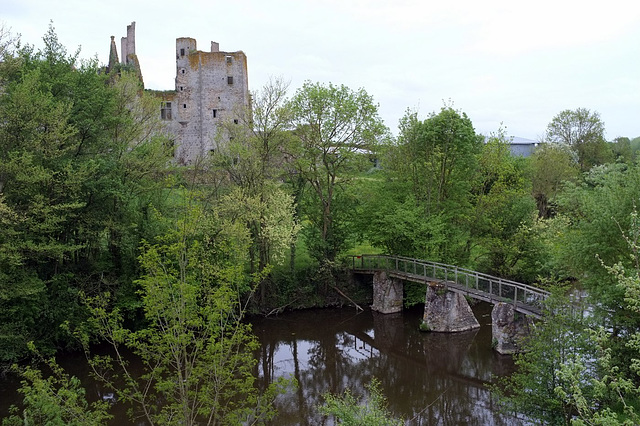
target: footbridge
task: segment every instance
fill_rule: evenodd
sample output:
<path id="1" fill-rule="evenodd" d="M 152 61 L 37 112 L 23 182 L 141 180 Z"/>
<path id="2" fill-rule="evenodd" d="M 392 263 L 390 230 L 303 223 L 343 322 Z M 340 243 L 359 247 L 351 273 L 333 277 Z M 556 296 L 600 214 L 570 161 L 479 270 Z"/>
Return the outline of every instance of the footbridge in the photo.
<path id="1" fill-rule="evenodd" d="M 385 271 L 389 277 L 393 277 L 412 282 L 439 284 L 444 285 L 446 290 L 464 294 L 465 296 L 495 304 L 502 302 L 512 304 L 515 311 L 537 318 L 541 318 L 542 310 L 542 302 L 549 296 L 549 292 L 529 285 L 467 269 L 456 266 L 441 263 L 398 256 L 380 255 L 366 255 L 353 256 L 351 266 L 354 272 L 372 274 L 378 271 Z"/>
<path id="2" fill-rule="evenodd" d="M 495 306 L 492 313 L 494 336 L 501 346 L 504 341 L 504 351 L 499 347 L 500 352 L 517 351 L 517 340 L 526 330 L 532 318 L 542 318 L 542 305 L 550 293 L 544 290 L 522 283 L 447 264 L 399 256 L 366 255 L 352 256 L 350 266 L 355 274 L 373 274 L 373 309 L 382 313 L 398 312 L 402 309 L 403 281 L 423 283 L 426 285 L 424 324 L 425 330 L 451 332 L 467 330 L 479 326 L 465 298 L 470 298 L 491 303 Z"/>

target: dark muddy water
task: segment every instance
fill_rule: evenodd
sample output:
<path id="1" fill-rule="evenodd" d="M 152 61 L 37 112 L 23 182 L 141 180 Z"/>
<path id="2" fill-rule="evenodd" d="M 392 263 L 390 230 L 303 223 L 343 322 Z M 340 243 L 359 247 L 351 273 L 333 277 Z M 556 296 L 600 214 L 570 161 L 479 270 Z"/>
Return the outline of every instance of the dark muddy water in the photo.
<path id="1" fill-rule="evenodd" d="M 315 310 L 292 313 L 275 318 L 255 320 L 254 329 L 262 344 L 258 374 L 267 380 L 282 376 L 294 375 L 300 386 L 279 399 L 277 425 L 307 425 L 330 424 L 317 413 L 316 407 L 322 403 L 322 395 L 327 392 L 339 393 L 348 388 L 354 395 L 362 395 L 367 391 L 365 386 L 374 376 L 378 379 L 388 400 L 388 407 L 395 415 L 403 417 L 409 425 L 518 425 L 523 423 L 515 417 L 499 415 L 494 401 L 486 387 L 496 377 L 510 374 L 514 368 L 512 358 L 495 353 L 491 348 L 491 305 L 480 303 L 473 309 L 482 327 L 476 331 L 452 334 L 426 333 L 419 331 L 423 308 L 407 310 L 400 314 L 384 315 L 369 311 L 356 314 L 353 309 Z"/>
<path id="2" fill-rule="evenodd" d="M 369 311 L 358 313 L 348 308 L 299 311 L 274 317 L 254 319 L 254 331 L 262 344 L 257 372 L 263 384 L 283 375 L 296 377 L 299 385 L 277 400 L 278 417 L 273 421 L 273 425 L 329 425 L 333 423 L 318 414 L 316 407 L 322 403 L 322 395 L 327 392 L 340 393 L 348 388 L 356 396 L 366 395 L 366 386 L 374 376 L 380 381 L 391 412 L 404 418 L 407 425 L 523 425 L 516 417 L 502 415 L 497 412 L 494 401 L 486 387 L 497 376 L 509 375 L 513 370 L 512 357 L 496 354 L 491 348 L 490 305 L 482 303 L 472 308 L 483 327 L 475 331 L 453 334 L 426 333 L 418 331 L 423 308 L 409 309 L 400 314 L 384 315 Z M 82 378 L 90 398 L 102 398 L 106 393 L 102 386 L 88 378 L 88 369 L 83 354 L 71 354 L 60 358 L 61 364 L 72 374 Z M 0 417 L 6 416 L 9 405 L 19 403 L 20 397 L 17 392 L 18 380 L 9 376 L 0 381 Z M 114 407 L 116 417 L 111 424 L 132 424 L 126 417 L 125 408 L 116 403 Z"/>

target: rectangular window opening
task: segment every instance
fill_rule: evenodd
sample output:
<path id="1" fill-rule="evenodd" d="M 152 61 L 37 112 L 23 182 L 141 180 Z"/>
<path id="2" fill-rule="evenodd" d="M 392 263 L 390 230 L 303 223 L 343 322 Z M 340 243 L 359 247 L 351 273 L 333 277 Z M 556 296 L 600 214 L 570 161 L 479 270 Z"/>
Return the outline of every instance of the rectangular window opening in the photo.
<path id="1" fill-rule="evenodd" d="M 230 85 L 234 84 L 233 83 L 233 76 L 228 76 L 227 79 L 227 83 Z"/>
<path id="2" fill-rule="evenodd" d="M 226 62 L 227 64 L 231 64 L 232 62 L 232 57 L 227 55 L 226 58 Z"/>
<path id="3" fill-rule="evenodd" d="M 180 56 L 184 56 L 185 54 L 185 50 L 186 49 L 182 48 L 180 50 Z"/>
<path id="4" fill-rule="evenodd" d="M 187 104 L 183 104 L 183 108 L 186 109 L 187 108 Z"/>
<path id="5" fill-rule="evenodd" d="M 171 110 L 171 102 L 162 102 L 161 105 L 161 119 L 164 120 L 170 120 L 172 119 Z"/>
<path id="6" fill-rule="evenodd" d="M 217 111 L 218 110 L 214 109 L 212 111 L 212 117 L 215 118 L 217 117 Z"/>

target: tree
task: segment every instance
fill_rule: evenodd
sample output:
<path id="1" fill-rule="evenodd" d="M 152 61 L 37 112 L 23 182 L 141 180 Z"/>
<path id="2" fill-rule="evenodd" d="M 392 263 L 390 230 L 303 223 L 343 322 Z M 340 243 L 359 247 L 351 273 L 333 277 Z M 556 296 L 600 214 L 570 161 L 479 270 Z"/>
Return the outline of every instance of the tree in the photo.
<path id="1" fill-rule="evenodd" d="M 610 265 L 621 262 L 625 265 L 629 265 L 626 243 L 619 237 L 621 229 L 629 229 L 629 218 L 637 201 L 637 195 L 640 191 L 640 170 L 637 165 L 631 166 L 623 164 L 610 164 L 594 167 L 585 177 L 584 182 L 573 184 L 567 184 L 561 194 L 557 196 L 559 214 L 565 216 L 570 223 L 570 227 L 562 236 L 562 259 L 574 278 L 578 279 L 600 303 L 615 309 L 621 307 L 622 294 L 612 278 L 602 267 L 600 262 Z M 622 326 L 623 315 L 615 325 Z"/>
<path id="2" fill-rule="evenodd" d="M 634 158 L 634 154 L 632 150 L 631 144 L 631 140 L 627 137 L 617 137 L 612 141 L 611 146 L 612 151 L 615 160 L 621 162 L 632 163 Z"/>
<path id="3" fill-rule="evenodd" d="M 322 414 L 334 417 L 340 425 L 351 426 L 397 426 L 405 424 L 401 419 L 395 419 L 388 411 L 386 405 L 386 401 L 380 389 L 380 382 L 374 378 L 367 387 L 369 391 L 369 397 L 367 402 L 359 401 L 347 390 L 340 396 L 333 395 L 329 393 L 324 395 L 325 403 L 318 409 Z"/>
<path id="4" fill-rule="evenodd" d="M 533 240 L 531 232 L 535 215 L 535 205 L 531 195 L 531 184 L 527 176 L 524 158 L 512 156 L 504 130 L 500 129 L 496 134 L 492 135 L 482 147 L 478 160 L 479 164 L 474 181 L 474 212 L 470 222 L 471 238 L 474 244 L 474 260 L 480 270 L 502 277 L 521 280 L 534 281 L 539 271 L 527 271 L 527 257 L 537 257 L 539 253 L 532 247 Z"/>
<path id="5" fill-rule="evenodd" d="M 362 170 L 368 162 L 368 154 L 374 152 L 381 137 L 385 135 L 386 129 L 378 115 L 378 107 L 364 89 L 354 91 L 344 86 L 306 82 L 296 93 L 291 102 L 295 134 L 301 143 L 295 158 L 296 167 L 300 175 L 312 189 L 312 197 L 306 217 L 311 221 L 315 237 L 309 240 L 315 258 L 321 262 L 332 262 L 344 245 L 346 229 L 346 188 L 353 173 Z"/>
<path id="6" fill-rule="evenodd" d="M 636 156 L 638 151 L 640 148 L 640 137 L 636 137 L 630 140 L 630 148 L 633 156 Z"/>
<path id="7" fill-rule="evenodd" d="M 50 292 L 57 284 L 53 276 L 64 261 L 73 257 L 81 247 L 75 240 L 65 238 L 71 230 L 71 224 L 78 220 L 83 204 L 78 198 L 83 180 L 87 177 L 86 170 L 73 168 L 70 158 L 76 146 L 74 138 L 76 131 L 70 123 L 71 104 L 58 100 L 42 83 L 44 71 L 36 69 L 31 71 L 25 70 L 19 81 L 8 81 L 0 100 L 0 114 L 3 118 L 0 128 L 0 190 L 7 215 L 4 219 L 5 227 L 0 228 L 0 331 L 3 361 L 13 361 L 25 353 L 27 340 L 56 338 L 60 332 L 46 328 L 53 318 L 48 318 L 40 329 L 36 325 L 44 311 L 50 316 L 56 309 L 48 305 Z M 61 296 L 57 303 L 61 306 L 69 299 Z M 65 315 L 72 315 L 73 310 L 68 309 Z"/>
<path id="8" fill-rule="evenodd" d="M 104 400 L 89 403 L 86 398 L 86 392 L 77 377 L 67 375 L 54 359 L 43 360 L 50 371 L 50 376 L 45 378 L 39 369 L 27 366 L 23 369 L 18 369 L 23 379 L 19 390 L 24 396 L 24 407 L 20 415 L 14 414 L 2 420 L 2 426 L 68 425 L 73 426 L 98 426 L 106 424 L 112 416 L 108 414 L 109 402 Z M 12 411 L 17 411 L 17 407 L 12 407 Z M 35 347 L 31 344 L 31 349 L 35 351 Z"/>
<path id="9" fill-rule="evenodd" d="M 599 113 L 591 111 L 585 108 L 579 108 L 575 110 L 565 110 L 556 115 L 548 125 L 547 128 L 546 138 L 548 142 L 560 143 L 569 146 L 576 155 L 581 171 L 587 171 L 595 165 L 603 164 L 612 160 L 612 154 L 604 138 L 605 127 L 603 122 L 601 121 Z"/>
<path id="10" fill-rule="evenodd" d="M 364 239 L 369 242 L 375 247 L 383 249 L 385 253 L 417 258 L 423 257 L 432 258 L 438 255 L 440 246 L 444 242 L 440 239 L 444 234 L 442 230 L 443 223 L 435 223 L 441 219 L 439 216 L 425 216 L 423 207 L 416 199 L 404 182 L 387 178 L 388 174 L 383 171 L 380 179 L 370 178 L 360 183 L 357 188 L 360 198 L 354 223 Z"/>
<path id="11" fill-rule="evenodd" d="M 284 388 L 286 381 L 278 381 L 261 394 L 255 386 L 253 371 L 256 361 L 253 355 L 258 343 L 250 331 L 250 324 L 243 321 L 246 305 L 242 296 L 250 294 L 253 283 L 245 273 L 249 240 L 244 222 L 219 219 L 215 212 L 206 213 L 196 200 L 188 197 L 185 212 L 172 231 L 153 244 L 146 244 L 141 259 L 144 273 L 139 282 L 146 327 L 136 331 L 124 329 L 119 309 L 110 310 L 104 298 L 92 298 L 93 326 L 101 338 L 114 346 L 116 369 L 110 357 L 94 357 L 90 363 L 98 376 L 114 389 L 119 399 L 133 403 L 150 425 L 249 424 L 265 422 L 274 414 L 271 403 L 276 394 Z M 134 352 L 142 362 L 144 373 L 139 377 L 134 375 L 121 355 L 123 346 Z M 79 333 L 87 349 L 89 344 L 88 335 Z"/>
<path id="12" fill-rule="evenodd" d="M 477 156 L 482 145 L 482 136 L 476 135 L 471 121 L 466 114 L 455 110 L 451 107 L 443 107 L 439 113 L 433 113 L 424 121 L 419 121 L 416 112 L 408 111 L 401 120 L 397 149 L 393 149 L 389 159 L 389 168 L 393 170 L 394 176 L 410 185 L 414 198 L 423 210 L 423 214 L 429 225 L 431 238 L 435 249 L 423 254 L 434 260 L 465 263 L 469 255 L 469 221 L 472 208 L 472 176 L 477 172 Z"/>
<path id="13" fill-rule="evenodd" d="M 628 243 L 620 237 L 621 231 L 634 229 L 632 214 L 635 210 L 637 198 L 640 191 L 640 171 L 637 165 L 630 166 L 622 163 L 595 166 L 585 177 L 585 181 L 579 185 L 568 185 L 558 199 L 559 214 L 565 216 L 569 225 L 565 231 L 559 235 L 560 259 L 572 276 L 579 281 L 595 302 L 592 315 L 598 318 L 601 324 L 605 324 L 611 337 L 607 341 L 607 346 L 611 351 L 611 364 L 620 372 L 630 377 L 633 357 L 637 355 L 626 346 L 630 336 L 638 330 L 640 318 L 625 301 L 625 290 L 614 275 L 608 273 L 602 265 L 619 265 L 623 268 L 635 268 L 635 259 L 629 256 Z"/>
<path id="14" fill-rule="evenodd" d="M 521 413 L 536 423 L 547 424 L 570 424 L 576 410 L 575 401 L 570 398 L 559 398 L 558 389 L 569 389 L 573 382 L 562 373 L 562 367 L 578 360 L 588 366 L 595 366 L 595 347 L 584 330 L 590 326 L 588 317 L 584 318 L 576 310 L 569 298 L 564 295 L 565 289 L 557 288 L 546 302 L 542 321 L 536 325 L 532 333 L 524 343 L 524 351 L 516 356 L 515 361 L 518 368 L 516 372 L 500 381 L 492 390 L 498 395 L 502 408 L 509 412 Z M 589 384 L 593 368 L 584 372 L 580 379 Z M 582 391 L 589 395 L 593 393 L 593 388 L 585 386 Z"/>
<path id="15" fill-rule="evenodd" d="M 533 418 L 550 422 L 556 419 L 565 424 L 580 425 L 636 425 L 640 420 L 637 404 L 640 393 L 638 374 L 640 370 L 640 334 L 635 327 L 622 337 L 613 332 L 609 326 L 596 325 L 597 321 L 584 322 L 581 329 L 575 329 L 561 321 L 559 330 L 573 341 L 579 336 L 586 346 L 574 348 L 563 359 L 549 349 L 558 346 L 562 339 L 547 340 L 547 348 L 536 341 L 542 334 L 536 333 L 528 346 L 531 352 L 522 358 L 523 363 L 526 357 L 531 364 L 524 363 L 526 371 L 533 372 L 524 380 L 520 373 L 508 380 L 515 387 L 508 387 L 506 400 L 521 408 L 533 401 L 543 401 L 542 397 L 550 400 L 547 405 L 539 404 Z M 624 304 L 628 315 L 640 316 L 640 264 L 638 255 L 640 251 L 640 232 L 637 211 L 630 213 L 630 229 L 622 232 L 622 239 L 627 245 L 633 263 L 627 268 L 620 262 L 610 266 L 603 264 L 603 269 L 612 276 L 625 295 Z M 543 365 L 553 359 L 557 360 L 553 385 L 545 388 L 534 387 L 538 376 L 543 377 L 535 368 L 541 358 Z M 543 330 L 558 327 L 545 318 Z M 571 313 L 572 323 L 579 323 L 579 311 Z M 562 418 L 550 417 L 553 412 L 560 414 L 561 405 L 565 414 Z M 572 308 L 572 300 L 565 300 L 563 309 Z M 620 349 L 628 356 L 621 361 Z M 513 388 L 516 393 L 508 394 Z M 555 406 L 556 410 L 549 410 Z"/>
<path id="16" fill-rule="evenodd" d="M 0 87 L 4 86 L 6 76 L 13 74 L 16 68 L 19 68 L 19 60 L 17 60 L 15 53 L 15 49 L 19 48 L 20 44 L 20 35 L 13 35 L 10 28 L 3 23 L 0 23 L 0 59 L 1 63 L 0 70 Z"/>
<path id="17" fill-rule="evenodd" d="M 17 51 L 15 61 L 0 63 L 4 84 L 0 99 L 0 187 L 2 202 L 7 213 L 6 227 L 0 228 L 0 332 L 3 361 L 13 361 L 26 353 L 26 341 L 35 340 L 43 352 L 67 343 L 59 327 L 63 320 L 82 321 L 86 313 L 78 296 L 79 291 L 94 295 L 108 287 L 119 295 L 134 295 L 135 290 L 129 285 L 138 268 L 136 259 L 140 238 L 156 233 L 147 214 L 150 205 L 161 207 L 161 172 L 168 162 L 156 107 L 144 96 L 138 96 L 141 88 L 125 75 L 111 87 L 95 62 L 77 63 L 77 54 L 68 55 L 51 26 L 44 38 L 45 48 L 37 53 L 28 46 Z"/>
<path id="18" fill-rule="evenodd" d="M 399 143 L 403 148 L 400 154 L 409 168 L 408 172 L 417 198 L 423 201 L 427 215 L 439 212 L 452 205 L 464 208 L 463 204 L 469 204 L 469 194 L 472 186 L 467 176 L 474 173 L 477 166 L 476 155 L 480 152 L 482 137 L 475 133 L 471 121 L 464 112 L 457 111 L 450 107 L 443 107 L 439 113 L 431 113 L 425 121 L 419 122 L 415 113 L 409 113 L 401 120 Z"/>
<path id="19" fill-rule="evenodd" d="M 531 157 L 532 169 L 532 192 L 538 208 L 538 216 L 542 218 L 550 218 L 555 214 L 556 206 L 556 197 L 561 190 L 565 182 L 576 182 L 580 176 L 580 171 L 569 149 L 566 145 L 551 143 L 544 143 L 539 146 Z"/>
<path id="20" fill-rule="evenodd" d="M 251 270 L 262 274 L 266 278 L 260 284 L 259 293 L 261 305 L 265 303 L 269 282 L 266 270 L 274 265 L 283 261 L 283 254 L 294 242 L 298 229 L 297 220 L 293 198 L 284 190 L 281 181 L 288 166 L 285 153 L 289 151 L 292 136 L 288 130 L 290 121 L 290 110 L 286 104 L 288 84 L 281 79 L 271 79 L 259 92 L 252 94 L 250 108 L 239 111 L 235 114 L 237 122 L 228 122 L 223 125 L 224 132 L 230 137 L 227 143 L 219 144 L 216 151 L 212 156 L 214 167 L 227 173 L 231 182 L 230 194 L 223 196 L 219 199 L 219 211 L 240 215 L 245 218 L 252 240 L 250 248 Z"/>

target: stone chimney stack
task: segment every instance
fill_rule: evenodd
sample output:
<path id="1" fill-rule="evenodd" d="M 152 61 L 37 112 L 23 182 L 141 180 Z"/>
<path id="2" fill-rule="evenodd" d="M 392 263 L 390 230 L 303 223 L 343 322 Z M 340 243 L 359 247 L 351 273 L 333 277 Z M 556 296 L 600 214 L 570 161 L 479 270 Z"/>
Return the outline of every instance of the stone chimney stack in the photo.
<path id="1" fill-rule="evenodd" d="M 115 37 L 111 35 L 110 52 L 109 59 L 108 63 L 107 72 L 108 73 L 115 68 L 116 65 L 119 61 L 118 55 L 115 42 Z"/>
<path id="2" fill-rule="evenodd" d="M 127 36 L 121 38 L 121 62 L 124 64 L 130 63 L 128 59 L 129 55 L 135 55 L 135 21 L 127 26 Z"/>
<path id="3" fill-rule="evenodd" d="M 212 53 L 219 52 L 219 43 L 217 42 L 211 41 L 211 51 Z"/>

